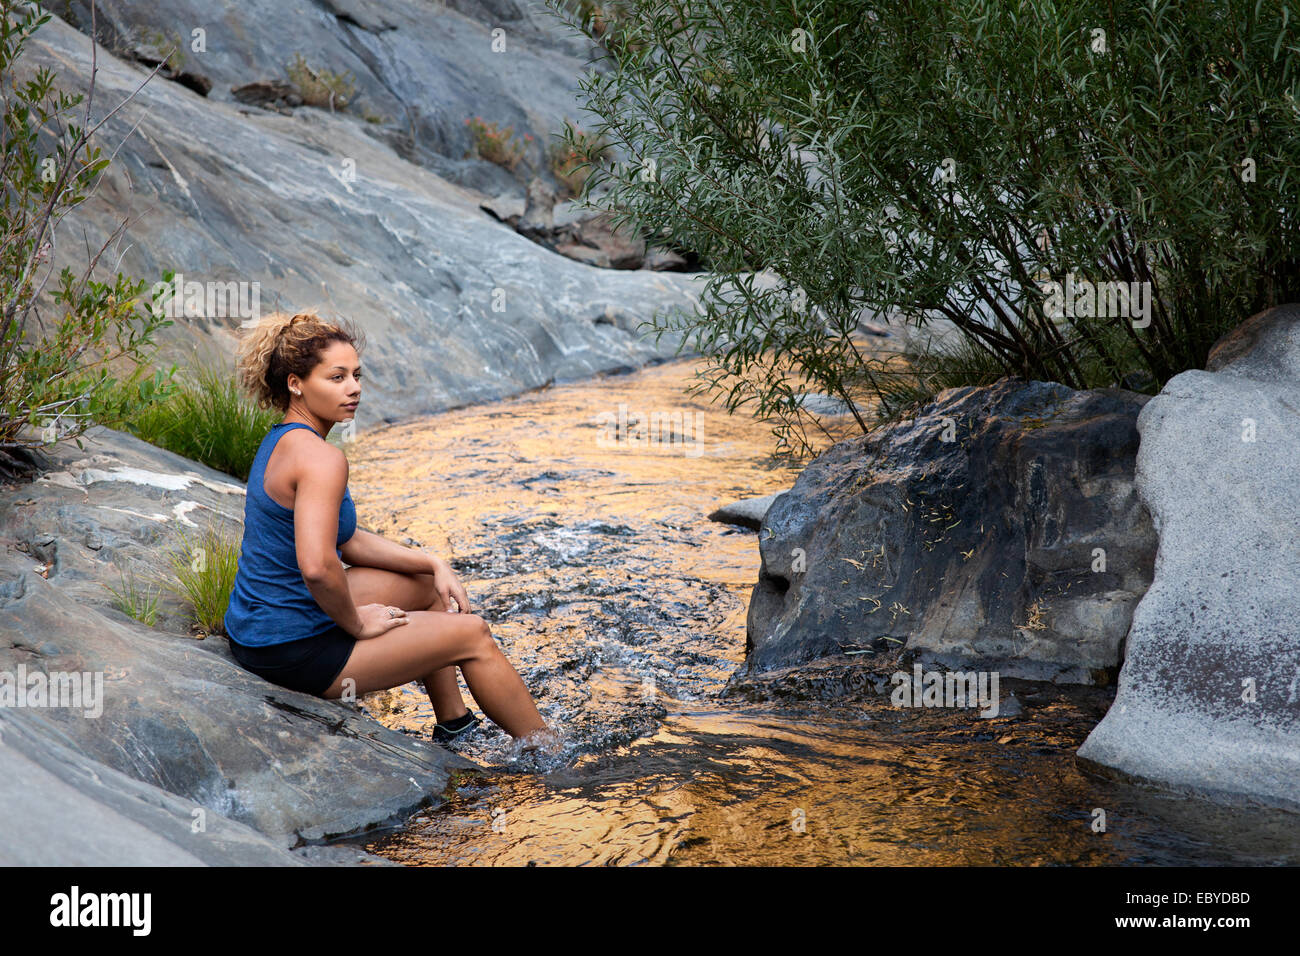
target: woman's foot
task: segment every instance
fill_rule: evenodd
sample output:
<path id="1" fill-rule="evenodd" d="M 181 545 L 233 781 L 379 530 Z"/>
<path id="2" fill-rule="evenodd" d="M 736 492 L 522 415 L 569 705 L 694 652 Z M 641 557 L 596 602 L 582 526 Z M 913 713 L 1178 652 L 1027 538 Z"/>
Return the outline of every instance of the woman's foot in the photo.
<path id="1" fill-rule="evenodd" d="M 447 743 L 459 739 L 467 735 L 480 724 L 480 719 L 470 710 L 466 714 L 443 723 L 436 723 L 432 736 L 434 742 Z"/>
<path id="2" fill-rule="evenodd" d="M 558 752 L 562 745 L 562 740 L 559 734 L 548 726 L 517 738 L 520 754 L 540 750 L 553 754 Z"/>

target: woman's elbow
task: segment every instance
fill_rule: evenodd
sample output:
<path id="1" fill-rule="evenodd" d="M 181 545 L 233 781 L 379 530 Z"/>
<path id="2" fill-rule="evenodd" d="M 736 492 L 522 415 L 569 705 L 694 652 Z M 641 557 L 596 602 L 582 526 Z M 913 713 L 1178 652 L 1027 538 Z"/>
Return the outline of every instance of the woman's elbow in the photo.
<path id="1" fill-rule="evenodd" d="M 335 567 L 341 566 L 336 555 L 332 554 L 326 558 L 304 562 L 300 560 L 299 565 L 302 576 L 305 582 L 309 584 L 318 583 L 329 579 Z"/>

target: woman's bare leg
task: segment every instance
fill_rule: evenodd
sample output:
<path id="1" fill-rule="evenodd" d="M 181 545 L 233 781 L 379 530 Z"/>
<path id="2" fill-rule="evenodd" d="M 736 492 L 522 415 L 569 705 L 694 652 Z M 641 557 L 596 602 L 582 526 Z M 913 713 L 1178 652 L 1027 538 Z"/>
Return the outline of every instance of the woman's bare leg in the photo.
<path id="1" fill-rule="evenodd" d="M 448 610 L 435 586 L 433 574 L 410 574 L 360 566 L 346 568 L 350 592 L 356 605 L 375 603 L 390 605 L 409 611 L 417 610 L 444 611 Z M 437 722 L 446 723 L 467 714 L 468 710 L 460 691 L 455 666 L 448 666 L 421 677 L 427 694 L 433 706 Z"/>
<path id="2" fill-rule="evenodd" d="M 345 667 L 323 696 L 332 700 L 341 696 L 345 681 L 352 680 L 356 695 L 397 686 L 418 678 L 432 678 L 440 669 L 458 665 L 474 697 L 488 717 L 515 738 L 549 730 L 536 708 L 529 691 L 492 636 L 487 622 L 478 615 L 437 611 L 409 611 L 408 622 L 377 637 L 357 641 Z"/>

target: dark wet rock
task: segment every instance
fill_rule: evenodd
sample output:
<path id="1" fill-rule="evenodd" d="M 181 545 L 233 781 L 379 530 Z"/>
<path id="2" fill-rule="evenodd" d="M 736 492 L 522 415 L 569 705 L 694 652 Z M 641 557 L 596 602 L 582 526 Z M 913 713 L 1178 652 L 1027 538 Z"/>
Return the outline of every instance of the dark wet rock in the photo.
<path id="1" fill-rule="evenodd" d="M 5 707 L 6 720 L 37 740 L 67 747 L 84 762 L 96 762 L 174 796 L 190 807 L 257 829 L 279 847 L 351 834 L 389 822 L 439 798 L 452 769 L 477 766 L 437 746 L 388 729 L 351 706 L 281 689 L 243 670 L 232 660 L 224 636 L 195 641 L 175 604 L 165 605 L 159 628 L 145 626 L 116 609 L 105 585 L 120 588 L 122 571 L 134 565 L 143 588 L 149 577 L 165 574 L 182 543 L 176 531 L 188 523 L 191 538 L 210 520 L 237 535 L 245 497 L 241 482 L 117 431 L 95 427 L 83 437 L 85 451 L 66 443 L 44 449 L 48 470 L 31 483 L 4 486 L 0 497 L 0 672 L 100 674 L 102 714 L 92 717 L 85 707 Z M 58 561 L 43 574 L 36 568 L 30 542 L 47 540 Z M 88 530 L 103 540 L 99 551 L 83 546 Z M 140 845 L 139 853 L 172 852 Z"/>
<path id="2" fill-rule="evenodd" d="M 1020 701 L 1013 692 L 1000 701 L 996 718 L 1011 719 L 1022 717 L 1024 713 L 1024 708 Z"/>
<path id="3" fill-rule="evenodd" d="M 758 531 L 763 519 L 771 505 L 782 492 L 769 495 L 733 502 L 708 514 L 709 520 L 733 524 Z"/>
<path id="4" fill-rule="evenodd" d="M 1156 532 L 1133 487 L 1137 413 L 1149 397 L 1114 389 L 1075 391 L 1058 384 L 1006 378 L 988 387 L 948 389 L 911 419 L 838 444 L 812 462 L 766 513 L 759 536 L 762 565 L 748 613 L 748 668 L 760 670 L 791 665 L 850 650 L 874 651 L 902 642 L 918 661 L 962 669 L 996 670 L 1004 676 L 1078 683 L 1107 683 L 1117 666 L 1133 609 L 1151 581 Z"/>
<path id="5" fill-rule="evenodd" d="M 296 848 L 290 853 L 311 864 L 321 866 L 403 866 L 401 864 L 369 852 L 361 847 L 349 844 L 336 844 L 334 845 L 309 845 Z"/>
<path id="6" fill-rule="evenodd" d="M 1254 315 L 1215 344 L 1205 370 L 1189 370 L 1172 378 L 1139 415 L 1138 490 L 1151 512 L 1160 536 L 1154 581 L 1135 611 L 1114 705 L 1077 752 L 1081 765 L 1104 775 L 1149 782 L 1165 789 L 1227 800 L 1300 807 L 1300 707 L 1300 638 L 1294 625 L 1296 596 L 1300 591 L 1300 516 L 1295 493 L 1296 462 L 1300 461 L 1300 399 L 1300 306 L 1289 304 Z"/>

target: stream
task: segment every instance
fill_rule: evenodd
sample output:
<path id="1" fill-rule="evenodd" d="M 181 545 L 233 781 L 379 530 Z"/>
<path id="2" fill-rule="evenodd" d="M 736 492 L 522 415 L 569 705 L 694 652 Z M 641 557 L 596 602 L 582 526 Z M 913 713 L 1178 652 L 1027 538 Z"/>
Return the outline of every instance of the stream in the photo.
<path id="1" fill-rule="evenodd" d="M 1023 711 L 983 720 L 971 711 L 903 711 L 832 663 L 809 666 L 798 674 L 743 675 L 746 612 L 760 564 L 756 532 L 708 520 L 707 513 L 728 502 L 789 489 L 801 468 L 772 459 L 772 427 L 685 393 L 703 360 L 692 358 L 534 391 L 510 400 L 453 410 L 414 423 L 360 430 L 349 448 L 351 490 L 362 526 L 448 557 L 481 615 L 532 692 L 544 719 L 565 736 L 559 754 L 519 754 L 510 737 L 488 720 L 454 747 L 485 770 L 455 775 L 441 804 L 392 829 L 354 840 L 373 853 L 407 865 L 1127 865 L 1300 863 L 1300 820 L 1286 812 L 1227 808 L 1083 775 L 1073 753 L 1108 708 L 1114 688 L 1071 688 L 1004 680 Z M 365 696 L 360 706 L 389 728 L 427 738 L 435 719 L 425 693 L 414 684 Z M 681 411 L 687 440 L 637 444 L 612 439 L 600 421 Z M 483 716 L 461 679 L 466 702 Z"/>

